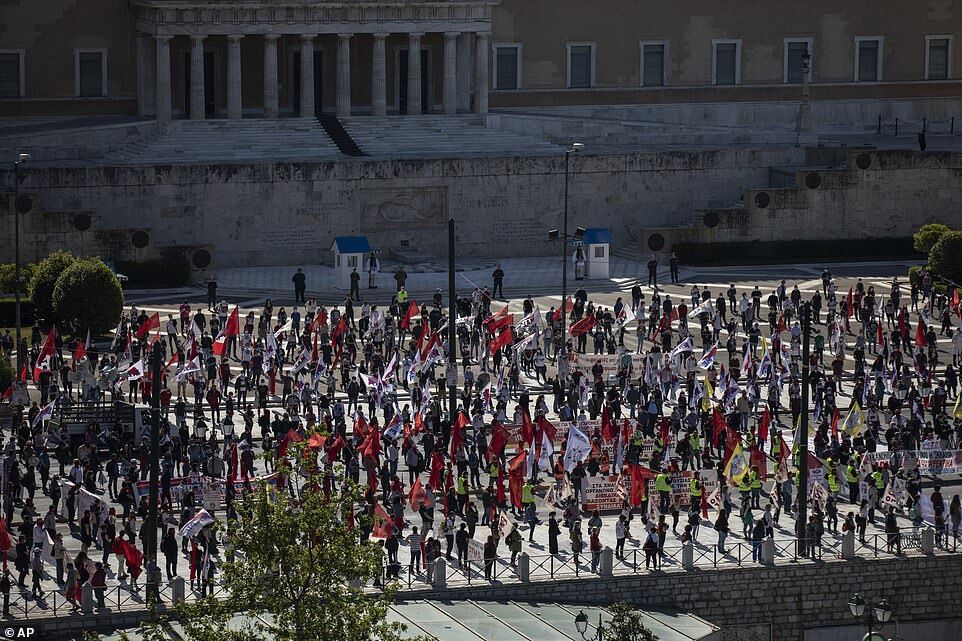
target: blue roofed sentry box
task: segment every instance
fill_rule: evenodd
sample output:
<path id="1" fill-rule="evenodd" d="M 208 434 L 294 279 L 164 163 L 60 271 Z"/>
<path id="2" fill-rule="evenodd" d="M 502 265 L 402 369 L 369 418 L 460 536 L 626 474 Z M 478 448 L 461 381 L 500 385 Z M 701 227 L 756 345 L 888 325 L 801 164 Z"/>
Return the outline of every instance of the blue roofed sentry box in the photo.
<path id="1" fill-rule="evenodd" d="M 604 244 L 612 244 L 612 236 L 609 228 L 587 228 L 581 241 L 586 245 Z"/>
<path id="2" fill-rule="evenodd" d="M 340 237 L 335 237 L 332 245 L 332 249 L 336 249 L 340 254 L 361 253 L 369 253 L 371 250 L 367 237 L 363 236 L 342 236 Z"/>

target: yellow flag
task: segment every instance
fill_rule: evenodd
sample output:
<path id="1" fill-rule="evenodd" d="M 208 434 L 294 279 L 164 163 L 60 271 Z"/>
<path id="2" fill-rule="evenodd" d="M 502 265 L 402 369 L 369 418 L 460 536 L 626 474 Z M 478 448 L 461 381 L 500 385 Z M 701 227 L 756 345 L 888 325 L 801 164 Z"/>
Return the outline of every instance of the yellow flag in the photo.
<path id="1" fill-rule="evenodd" d="M 954 408 L 953 413 L 953 418 L 962 418 L 962 393 L 957 398 Z"/>
<path id="2" fill-rule="evenodd" d="M 848 414 L 845 419 L 843 426 L 844 431 L 854 438 L 864 429 L 865 423 L 865 416 L 858 402 L 854 402 Z"/>
<path id="3" fill-rule="evenodd" d="M 766 353 L 767 353 L 768 349 L 767 343 L 767 339 L 762 334 L 761 339 L 761 353 L 763 358 Z"/>
<path id="4" fill-rule="evenodd" d="M 739 442 L 735 447 L 725 467 L 724 472 L 725 476 L 734 483 L 739 483 L 744 475 L 748 472 L 749 467 L 744 457 L 743 448 Z"/>

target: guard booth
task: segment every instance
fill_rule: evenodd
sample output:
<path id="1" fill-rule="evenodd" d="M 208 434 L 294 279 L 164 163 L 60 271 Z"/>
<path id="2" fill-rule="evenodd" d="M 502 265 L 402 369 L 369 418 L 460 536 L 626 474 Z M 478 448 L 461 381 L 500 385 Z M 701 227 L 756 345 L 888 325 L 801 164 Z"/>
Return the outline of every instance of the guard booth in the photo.
<path id="1" fill-rule="evenodd" d="M 611 231 L 607 228 L 587 228 L 585 232 L 582 241 L 586 258 L 586 278 L 591 279 L 609 279 L 609 272 L 610 247 L 612 240 Z"/>
<path id="2" fill-rule="evenodd" d="M 335 238 L 331 247 L 334 257 L 335 280 L 337 287 L 344 289 L 350 289 L 350 275 L 355 268 L 360 275 L 363 271 L 365 254 L 370 253 L 371 249 L 367 237 L 361 236 L 344 236 Z"/>

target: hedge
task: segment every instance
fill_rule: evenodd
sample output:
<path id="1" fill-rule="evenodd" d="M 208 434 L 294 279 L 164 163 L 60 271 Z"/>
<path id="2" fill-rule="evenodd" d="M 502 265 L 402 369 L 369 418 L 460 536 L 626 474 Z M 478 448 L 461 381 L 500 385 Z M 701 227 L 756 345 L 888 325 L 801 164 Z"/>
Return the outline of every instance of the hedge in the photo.
<path id="1" fill-rule="evenodd" d="M 77 260 L 65 270 L 57 280 L 53 293 L 52 300 L 56 315 L 66 327 L 70 328 L 75 335 L 82 335 L 88 330 L 95 334 L 103 332 L 116 325 L 123 311 L 123 295 L 119 281 L 111 270 L 98 258 L 83 260 Z"/>
<path id="2" fill-rule="evenodd" d="M 682 264 L 697 265 L 728 264 L 734 265 L 791 263 L 828 261 L 833 262 L 855 261 L 869 259 L 893 259 L 897 258 L 924 259 L 923 255 L 914 250 L 912 237 L 891 237 L 886 238 L 768 241 L 746 242 L 684 243 L 674 244 L 672 248 Z"/>
<path id="3" fill-rule="evenodd" d="M 148 288 L 155 287 L 179 287 L 189 284 L 191 276 L 191 268 L 184 250 L 176 248 L 166 248 L 161 250 L 161 258 L 155 260 L 135 262 L 131 261 L 120 261 L 115 264 L 118 272 L 128 277 L 127 286 Z"/>
<path id="4" fill-rule="evenodd" d="M 9 294 L 14 294 L 14 283 L 15 267 L 14 263 L 4 263 L 0 265 L 0 293 Z M 21 291 L 25 298 L 28 290 L 28 286 L 32 278 L 35 265 L 31 263 L 21 265 L 21 278 L 24 284 Z"/>

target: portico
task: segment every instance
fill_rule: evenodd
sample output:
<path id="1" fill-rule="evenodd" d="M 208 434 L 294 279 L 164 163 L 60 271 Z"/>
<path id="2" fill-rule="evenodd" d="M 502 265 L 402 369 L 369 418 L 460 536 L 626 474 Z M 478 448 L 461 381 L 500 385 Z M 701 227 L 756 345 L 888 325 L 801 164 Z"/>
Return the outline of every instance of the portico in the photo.
<path id="1" fill-rule="evenodd" d="M 498 0 L 403 0 L 399 2 L 366 1 L 350 4 L 320 0 L 133 0 L 138 9 L 138 112 L 166 121 L 178 116 L 190 118 L 261 116 L 269 119 L 285 115 L 308 117 L 331 112 L 338 116 L 399 114 L 487 112 L 488 54 L 492 9 Z"/>

